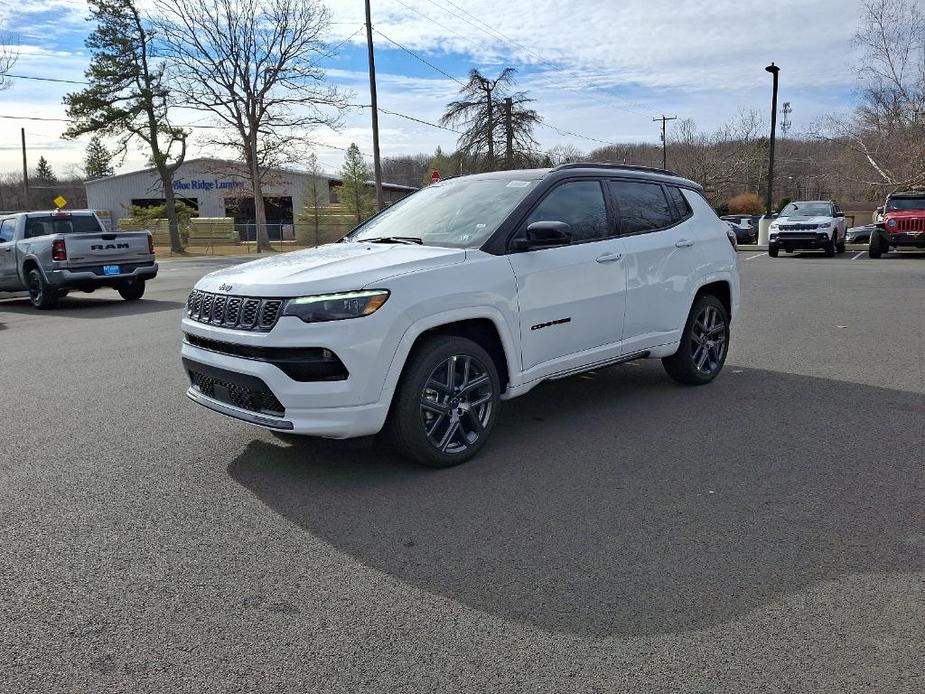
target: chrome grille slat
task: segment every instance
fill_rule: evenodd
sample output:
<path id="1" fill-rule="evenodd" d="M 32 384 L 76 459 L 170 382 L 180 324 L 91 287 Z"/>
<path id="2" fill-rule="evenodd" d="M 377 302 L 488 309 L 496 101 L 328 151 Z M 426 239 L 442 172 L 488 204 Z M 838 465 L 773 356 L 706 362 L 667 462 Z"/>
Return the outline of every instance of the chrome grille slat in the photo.
<path id="1" fill-rule="evenodd" d="M 267 332 L 275 326 L 280 316 L 284 299 L 272 298 L 261 299 L 259 298 L 219 295 L 194 289 L 187 299 L 186 312 L 189 318 L 196 321 L 229 328 Z"/>

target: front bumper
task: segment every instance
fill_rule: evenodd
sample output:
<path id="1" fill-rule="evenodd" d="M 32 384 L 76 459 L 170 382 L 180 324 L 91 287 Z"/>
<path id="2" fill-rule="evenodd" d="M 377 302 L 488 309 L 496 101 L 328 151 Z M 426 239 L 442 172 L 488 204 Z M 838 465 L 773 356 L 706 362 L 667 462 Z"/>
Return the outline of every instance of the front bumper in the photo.
<path id="1" fill-rule="evenodd" d="M 769 246 L 780 248 L 791 250 L 800 249 L 823 249 L 831 243 L 831 237 L 827 234 L 820 237 L 819 232 L 777 232 L 775 238 L 769 240 Z"/>
<path id="2" fill-rule="evenodd" d="M 347 371 L 347 377 L 336 380 L 297 380 L 286 373 L 281 366 L 267 361 L 221 353 L 182 342 L 181 353 L 187 375 L 200 370 L 220 370 L 226 373 L 222 380 L 253 388 L 264 387 L 282 407 L 282 412 L 274 412 L 274 407 L 254 408 L 252 403 L 244 400 L 248 407 L 241 407 L 222 390 L 217 393 L 204 392 L 192 378 L 187 395 L 195 402 L 221 414 L 262 427 L 330 438 L 348 438 L 374 434 L 383 428 L 393 393 L 383 387 L 394 350 L 384 347 L 375 315 L 362 319 L 305 325 L 299 318 L 282 317 L 270 332 L 263 333 L 219 328 L 184 318 L 181 326 L 185 333 L 203 338 L 265 349 L 328 349 L 340 359 Z"/>
<path id="3" fill-rule="evenodd" d="M 897 232 L 887 234 L 887 239 L 890 246 L 901 247 L 910 247 L 925 248 L 925 232 Z"/>
<path id="4" fill-rule="evenodd" d="M 130 280 L 140 279 L 147 280 L 155 278 L 158 272 L 158 264 L 154 261 L 147 263 L 123 263 L 119 265 L 128 270 L 117 275 L 104 275 L 101 266 L 72 269 L 53 269 L 45 272 L 45 278 L 49 285 L 59 288 L 116 286 Z"/>

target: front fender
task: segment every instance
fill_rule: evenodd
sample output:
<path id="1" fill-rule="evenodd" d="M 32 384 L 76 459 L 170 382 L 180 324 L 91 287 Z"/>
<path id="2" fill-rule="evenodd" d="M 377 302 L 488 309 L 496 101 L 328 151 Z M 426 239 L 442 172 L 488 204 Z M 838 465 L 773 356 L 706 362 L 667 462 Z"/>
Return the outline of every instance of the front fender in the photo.
<path id="1" fill-rule="evenodd" d="M 429 330 L 453 323 L 469 320 L 482 319 L 490 320 L 495 327 L 500 338 L 510 379 L 513 382 L 520 370 L 517 360 L 517 345 L 508 323 L 501 311 L 492 306 L 482 305 L 451 310 L 434 314 L 417 320 L 408 327 L 400 339 L 392 358 L 381 393 L 390 397 L 396 388 L 405 364 L 415 343 L 421 335 Z"/>

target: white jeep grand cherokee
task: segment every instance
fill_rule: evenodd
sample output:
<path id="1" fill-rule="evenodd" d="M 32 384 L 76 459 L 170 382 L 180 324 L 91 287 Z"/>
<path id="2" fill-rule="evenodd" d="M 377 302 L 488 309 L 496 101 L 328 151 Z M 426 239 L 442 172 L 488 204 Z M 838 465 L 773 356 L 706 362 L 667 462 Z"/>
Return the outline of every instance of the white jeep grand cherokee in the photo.
<path id="1" fill-rule="evenodd" d="M 419 191 L 362 224 L 338 243 L 255 261 L 206 275 L 190 294 L 183 321 L 182 361 L 191 381 L 188 397 L 215 412 L 277 431 L 336 438 L 372 435 L 386 427 L 401 452 L 429 466 L 448 466 L 468 460 L 482 448 L 498 418 L 500 401 L 522 395 L 541 382 L 636 359 L 661 358 L 669 375 L 683 384 L 707 384 L 722 370 L 739 301 L 737 262 L 727 225 L 719 220 L 696 184 L 666 171 L 624 166 L 570 163 L 553 169 L 497 172 L 446 180 Z"/>

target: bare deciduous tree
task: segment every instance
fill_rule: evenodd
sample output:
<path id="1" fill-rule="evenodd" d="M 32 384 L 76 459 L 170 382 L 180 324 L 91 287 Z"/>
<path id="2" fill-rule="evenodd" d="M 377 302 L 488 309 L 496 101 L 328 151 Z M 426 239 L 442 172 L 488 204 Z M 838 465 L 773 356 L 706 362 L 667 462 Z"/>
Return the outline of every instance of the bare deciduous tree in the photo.
<path id="1" fill-rule="evenodd" d="M 347 101 L 335 88 L 324 83 L 324 72 L 316 62 L 326 53 L 322 38 L 330 23 L 330 11 L 317 0 L 157 0 L 160 21 L 165 33 L 165 56 L 170 62 L 171 80 L 189 107 L 209 112 L 234 134 L 235 144 L 248 171 L 254 202 L 258 250 L 269 249 L 262 180 L 267 163 L 279 164 L 285 150 L 299 140 L 299 132 L 323 126 L 336 127 Z"/>
<path id="2" fill-rule="evenodd" d="M 840 144 L 846 155 L 844 173 L 880 193 L 925 184 L 925 12 L 917 0 L 864 0 L 861 5 L 861 23 L 855 39 L 864 52 L 858 72 L 861 102 L 851 117 L 826 117 L 814 130 L 819 137 Z"/>
<path id="3" fill-rule="evenodd" d="M 9 88 L 11 85 L 9 74 L 17 61 L 19 52 L 17 43 L 12 36 L 3 31 L 2 25 L 0 25 L 0 91 Z"/>

